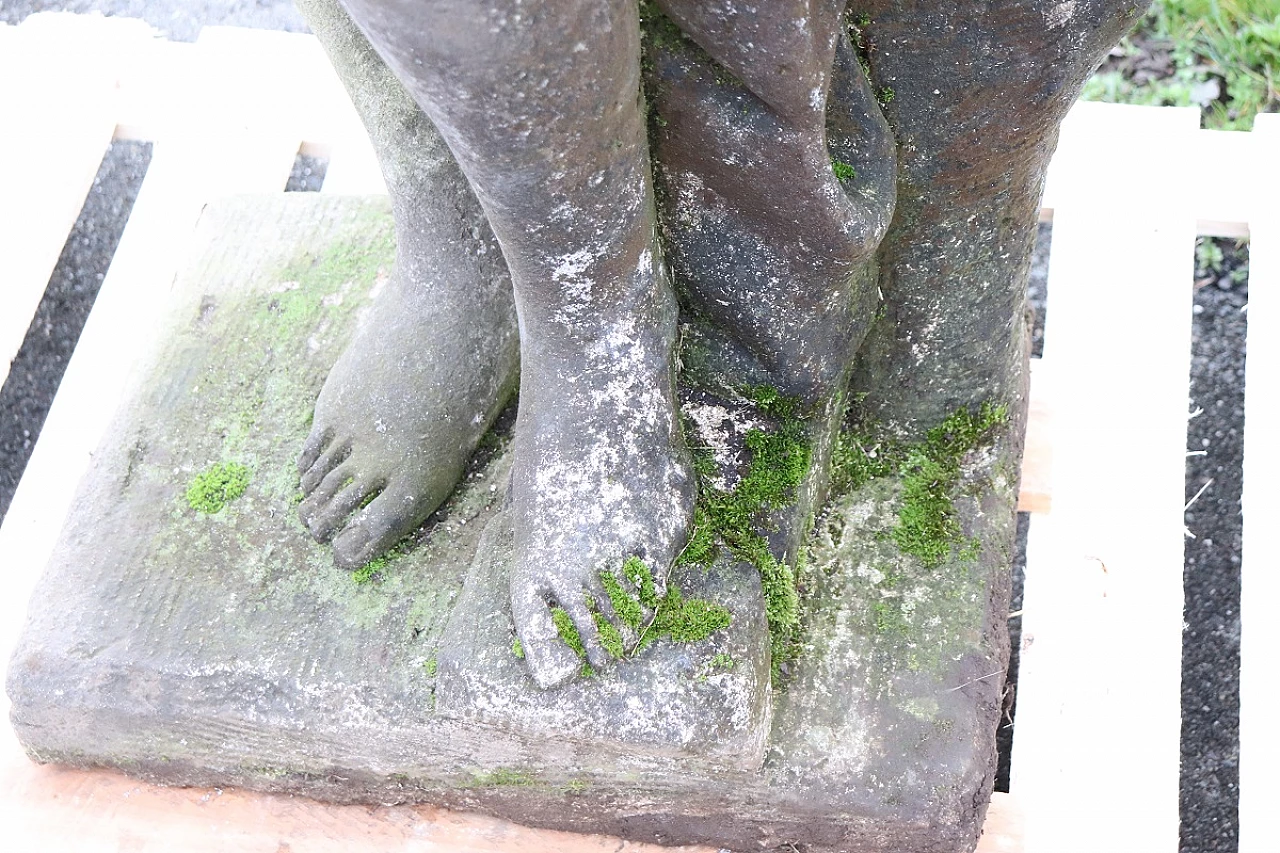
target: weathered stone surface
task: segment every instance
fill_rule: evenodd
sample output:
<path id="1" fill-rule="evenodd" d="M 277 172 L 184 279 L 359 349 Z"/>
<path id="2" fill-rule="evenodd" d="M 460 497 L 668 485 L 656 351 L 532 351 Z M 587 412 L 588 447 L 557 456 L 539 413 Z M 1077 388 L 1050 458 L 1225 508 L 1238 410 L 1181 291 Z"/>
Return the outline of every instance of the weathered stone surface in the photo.
<path id="1" fill-rule="evenodd" d="M 1007 570 L 1016 474 L 1014 441 L 966 456 L 956 511 L 965 536 L 982 542 L 975 559 L 952 557 L 933 569 L 897 552 L 888 536 L 900 501 L 900 484 L 884 478 L 827 503 L 806 546 L 804 647 L 783 685 L 769 685 L 757 580 L 733 565 L 691 570 L 678 582 L 733 609 L 732 628 L 687 648 L 660 643 L 601 677 L 542 694 L 524 682 L 514 656 L 501 576 L 502 503 L 509 461 L 500 440 L 489 461 L 475 465 L 453 497 L 367 584 L 357 584 L 297 522 L 295 462 L 312 399 L 392 258 L 390 215 L 377 201 L 295 196 L 212 205 L 201 222 L 201 250 L 175 287 L 173 314 L 98 453 L 37 593 L 9 677 L 13 724 L 32 758 L 88 766 L 111 765 L 148 779 L 177 784 L 239 785 L 340 801 L 423 801 L 491 813 L 531 825 L 610 833 L 664 843 L 708 843 L 743 851 L 794 843 L 813 851 L 962 851 L 973 847 L 986 806 L 1006 649 Z M 189 480 L 213 462 L 239 461 L 253 471 L 247 492 L 215 515 L 197 515 L 183 499 Z M 634 717 L 601 719 L 647 690 L 668 715 L 707 701 L 706 716 L 662 738 Z M 806 513 L 783 520 L 777 535 L 791 542 L 810 524 Z M 729 674 L 704 667 L 719 652 L 736 660 Z"/>
<path id="2" fill-rule="evenodd" d="M 532 682 L 523 661 L 512 652 L 514 632 L 507 603 L 508 572 L 512 556 L 510 518 L 503 513 L 492 521 L 481 540 L 467 584 L 454 609 L 439 657 L 437 712 L 549 739 L 568 735 L 590 741 L 617 742 L 637 753 L 672 756 L 691 753 L 742 770 L 757 770 L 763 761 L 769 725 L 769 667 L 767 630 L 761 606 L 759 578 L 749 566 L 719 564 L 709 571 L 694 569 L 676 573 L 672 580 L 687 596 L 710 600 L 727 607 L 734 618 L 730 627 L 694 644 L 663 643 L 590 678 L 581 678 L 559 689 L 541 690 Z"/>

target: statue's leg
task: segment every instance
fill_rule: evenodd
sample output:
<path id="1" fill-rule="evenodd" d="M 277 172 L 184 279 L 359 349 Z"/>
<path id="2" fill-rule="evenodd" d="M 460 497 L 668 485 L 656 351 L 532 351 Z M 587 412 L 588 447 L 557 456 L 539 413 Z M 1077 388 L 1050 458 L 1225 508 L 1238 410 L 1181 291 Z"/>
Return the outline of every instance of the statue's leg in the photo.
<path id="1" fill-rule="evenodd" d="M 693 316 L 701 317 L 714 333 L 726 333 L 757 360 L 760 378 L 815 403 L 841 387 L 853 354 L 875 311 L 876 288 L 867 266 L 892 217 L 895 189 L 894 142 L 846 34 L 842 0 L 804 0 L 747 7 L 727 0 L 656 0 L 670 23 L 656 18 L 650 36 L 657 125 L 653 130 L 668 204 L 666 222 L 679 286 Z"/>
<path id="2" fill-rule="evenodd" d="M 558 638 L 550 607 L 559 606 L 572 618 L 594 667 L 607 664 L 591 609 L 614 618 L 599 575 L 637 554 L 663 577 L 686 540 L 693 503 L 692 477 L 676 414 L 673 356 L 677 309 L 656 241 L 655 215 L 640 90 L 638 13 L 634 0 L 488 0 L 469 4 L 399 0 L 346 0 L 353 17 L 442 132 L 483 205 L 511 269 L 521 330 L 520 408 L 515 439 L 511 494 L 516 558 L 511 580 L 511 609 L 533 676 L 545 686 L 575 675 L 580 663 Z"/>
<path id="3" fill-rule="evenodd" d="M 518 336 L 510 279 L 480 206 L 438 132 L 334 0 L 299 0 L 299 5 L 353 97 L 374 142 L 391 197 L 396 226 L 397 254 L 395 267 L 353 340 L 331 371 L 316 404 L 313 427 L 298 461 L 304 495 L 299 514 L 316 539 L 332 540 L 337 564 L 353 569 L 384 552 L 423 521 L 452 492 L 475 445 L 513 393 L 518 375 Z"/>

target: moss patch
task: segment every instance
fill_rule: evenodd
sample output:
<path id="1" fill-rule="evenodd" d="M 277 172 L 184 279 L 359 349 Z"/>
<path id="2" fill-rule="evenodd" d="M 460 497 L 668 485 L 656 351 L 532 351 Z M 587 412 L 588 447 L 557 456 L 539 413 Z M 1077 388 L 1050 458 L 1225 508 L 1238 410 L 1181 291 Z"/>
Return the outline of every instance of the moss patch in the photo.
<path id="1" fill-rule="evenodd" d="M 245 465 L 234 462 L 214 464 L 196 476 L 187 487 L 185 497 L 190 508 L 200 513 L 213 514 L 219 512 L 229 503 L 242 496 L 246 490 L 251 478 L 251 472 Z"/>
<path id="2" fill-rule="evenodd" d="M 551 611 L 552 621 L 560 638 L 575 654 L 583 663 L 579 674 L 583 677 L 590 677 L 595 674 L 594 669 L 586 662 L 586 650 L 578 631 L 567 611 L 560 607 L 553 607 Z"/>
<path id="3" fill-rule="evenodd" d="M 586 602 L 594 620 L 600 645 L 616 661 L 637 655 L 658 639 L 665 638 L 677 643 L 698 642 L 731 624 L 732 616 L 725 607 L 703 599 L 687 598 L 672 584 L 664 596 L 658 597 L 652 572 L 640 558 L 633 556 L 624 563 L 623 572 L 634 593 L 627 592 L 623 583 L 609 571 L 601 571 L 600 577 L 615 612 L 623 623 L 637 633 L 637 641 L 628 649 L 623 634 L 596 607 L 589 597 Z M 585 646 L 567 611 L 555 606 L 550 612 L 558 635 L 583 663 L 582 676 L 594 675 L 594 670 L 587 664 Z M 641 605 L 650 609 L 654 615 L 646 626 Z M 523 657 L 523 649 L 517 637 L 513 652 L 518 648 L 517 657 Z"/>
<path id="4" fill-rule="evenodd" d="M 655 639 L 666 637 L 676 643 L 690 643 L 700 641 L 716 631 L 729 626 L 732 615 L 723 606 L 701 599 L 685 599 L 677 588 L 671 587 L 660 602 L 654 619 L 640 640 L 639 647 L 643 648 Z"/>
<path id="5" fill-rule="evenodd" d="M 837 179 L 842 182 L 855 180 L 857 175 L 855 168 L 849 164 L 833 158 L 831 162 L 833 171 Z"/>
<path id="6" fill-rule="evenodd" d="M 782 509 L 795 501 L 797 490 L 811 466 L 811 448 L 807 430 L 801 417 L 800 401 L 786 396 L 766 385 L 746 389 L 746 396 L 760 410 L 778 424 L 773 430 L 752 429 L 744 436 L 751 457 L 748 471 L 732 490 L 715 489 L 706 473 L 715 469 L 706 452 L 695 451 L 699 484 L 693 534 L 678 563 L 708 566 L 718 557 L 722 543 L 735 558 L 753 565 L 760 573 L 770 631 L 772 666 L 777 677 L 782 663 L 798 655 L 800 610 L 795 571 L 787 563 L 776 558 L 760 529 L 768 524 L 767 512 Z"/>
<path id="7" fill-rule="evenodd" d="M 878 477 L 899 476 L 902 483 L 902 499 L 891 537 L 901 552 L 916 556 L 926 568 L 938 567 L 957 548 L 962 559 L 977 559 L 977 543 L 965 539 L 956 518 L 954 503 L 964 458 L 977 448 L 991 441 L 997 428 L 1007 422 L 1007 407 L 984 402 L 976 412 L 961 408 L 928 432 L 922 441 L 910 443 L 871 439 L 851 433 L 842 433 L 833 452 L 832 487 L 835 493 L 853 490 Z"/>
<path id="8" fill-rule="evenodd" d="M 475 774 L 473 783 L 474 787 L 536 787 L 539 783 L 536 777 L 528 771 L 515 768 L 497 768 L 491 771 Z"/>
<path id="9" fill-rule="evenodd" d="M 615 613 L 624 624 L 633 629 L 639 629 L 643 619 L 643 610 L 640 603 L 624 590 L 621 582 L 610 572 L 600 572 L 600 577 Z M 632 557 L 624 565 L 624 575 L 630 580 L 636 572 L 633 562 L 645 570 L 641 573 L 652 580 L 642 562 L 637 557 Z M 644 600 L 644 592 L 640 590 L 641 600 Z M 650 590 L 649 596 L 652 597 L 652 588 Z"/>
<path id="10" fill-rule="evenodd" d="M 623 639 L 619 630 L 600 613 L 596 611 L 592 614 L 597 628 L 599 641 L 604 650 L 615 660 L 622 659 L 626 652 Z"/>

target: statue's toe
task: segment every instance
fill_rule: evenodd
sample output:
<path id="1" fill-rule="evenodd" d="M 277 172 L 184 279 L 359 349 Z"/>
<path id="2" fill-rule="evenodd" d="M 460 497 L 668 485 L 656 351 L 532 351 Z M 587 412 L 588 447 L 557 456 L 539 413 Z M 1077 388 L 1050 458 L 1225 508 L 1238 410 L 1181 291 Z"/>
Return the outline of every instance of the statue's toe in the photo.
<path id="1" fill-rule="evenodd" d="M 300 516 L 314 538 L 321 542 L 327 542 L 345 525 L 352 514 L 381 491 L 381 483 L 355 475 L 348 465 L 343 465 L 329 473 L 319 486 L 299 507 Z"/>
<path id="2" fill-rule="evenodd" d="M 315 425 L 312 429 L 304 443 L 303 448 L 299 456 L 297 467 L 299 475 L 306 474 L 316 462 L 320 455 L 333 439 L 334 432 L 332 428 Z"/>
<path id="3" fill-rule="evenodd" d="M 301 477 L 300 483 L 304 494 L 309 496 L 325 479 L 332 472 L 350 456 L 352 447 L 350 439 L 331 441 L 314 462 Z"/>
<path id="4" fill-rule="evenodd" d="M 581 661 L 560 637 L 546 602 L 538 592 L 533 590 L 524 590 L 514 593 L 512 601 L 512 613 L 517 633 L 520 639 L 528 669 L 536 684 L 544 690 L 560 686 L 575 678 L 581 669 Z"/>

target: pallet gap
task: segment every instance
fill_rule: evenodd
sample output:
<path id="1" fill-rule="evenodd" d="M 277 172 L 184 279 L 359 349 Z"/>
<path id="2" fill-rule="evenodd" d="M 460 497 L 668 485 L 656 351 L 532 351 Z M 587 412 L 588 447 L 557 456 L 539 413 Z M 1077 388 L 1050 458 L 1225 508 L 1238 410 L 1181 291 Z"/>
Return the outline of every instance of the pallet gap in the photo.
<path id="1" fill-rule="evenodd" d="M 329 161 L 328 157 L 304 153 L 301 148 L 296 157 L 287 183 L 285 187 L 285 192 L 321 192 L 328 167 Z"/>
<path id="2" fill-rule="evenodd" d="M 5 413 L 0 425 L 0 522 L 5 516 L 49 410 L 54 393 L 61 380 L 125 226 L 150 161 L 152 143 L 115 141 L 108 146 L 80 213 L 69 234 L 27 332 L 0 391 L 0 412 Z"/>
<path id="3" fill-rule="evenodd" d="M 1245 390 L 1245 350 L 1248 292 L 1248 246 L 1240 240 L 1202 237 L 1197 241 L 1193 307 L 1191 411 L 1187 428 L 1184 601 L 1180 811 L 1182 853 L 1235 849 L 1238 843 L 1240 606 L 1241 498 Z"/>

